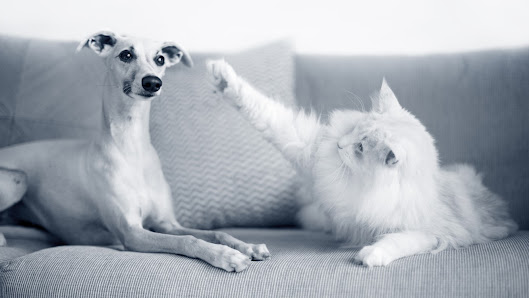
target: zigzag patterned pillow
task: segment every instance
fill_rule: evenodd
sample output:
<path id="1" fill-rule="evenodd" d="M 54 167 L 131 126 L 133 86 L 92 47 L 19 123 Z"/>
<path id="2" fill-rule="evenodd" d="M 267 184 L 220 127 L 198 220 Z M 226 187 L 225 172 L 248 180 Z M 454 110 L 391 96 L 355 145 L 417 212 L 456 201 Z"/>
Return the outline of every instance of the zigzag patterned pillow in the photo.
<path id="1" fill-rule="evenodd" d="M 299 187 L 293 169 L 275 148 L 261 137 L 259 133 L 233 108 L 213 94 L 205 79 L 205 60 L 212 55 L 192 55 L 196 66 L 192 69 L 179 67 L 166 73 L 162 95 L 152 106 L 151 129 L 152 140 L 164 167 L 164 173 L 172 189 L 177 218 L 182 225 L 190 227 L 211 228 L 234 226 L 273 226 L 293 224 L 296 207 L 293 195 Z M 280 42 L 253 50 L 224 57 L 239 73 L 258 88 L 288 104 L 294 104 L 293 90 L 294 76 L 292 51 L 289 43 Z"/>

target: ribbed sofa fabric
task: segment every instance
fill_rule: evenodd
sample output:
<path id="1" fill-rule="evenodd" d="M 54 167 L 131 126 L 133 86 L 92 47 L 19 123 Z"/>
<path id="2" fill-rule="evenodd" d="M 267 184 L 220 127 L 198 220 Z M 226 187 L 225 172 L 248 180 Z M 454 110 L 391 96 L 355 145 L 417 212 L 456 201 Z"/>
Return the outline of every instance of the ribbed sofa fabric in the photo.
<path id="1" fill-rule="evenodd" d="M 423 254 L 397 260 L 386 267 L 368 268 L 354 264 L 353 259 L 358 249 L 341 248 L 329 235 L 293 229 L 226 229 L 225 231 L 247 242 L 267 244 L 272 254 L 271 260 L 252 263 L 246 271 L 239 273 L 229 273 L 198 260 L 175 255 L 125 252 L 111 248 L 87 246 L 59 246 L 41 250 L 7 262 L 0 263 L 0 297 L 527 297 L 529 293 L 529 232 L 524 231 L 504 240 L 457 250 L 451 249 L 435 254 Z"/>

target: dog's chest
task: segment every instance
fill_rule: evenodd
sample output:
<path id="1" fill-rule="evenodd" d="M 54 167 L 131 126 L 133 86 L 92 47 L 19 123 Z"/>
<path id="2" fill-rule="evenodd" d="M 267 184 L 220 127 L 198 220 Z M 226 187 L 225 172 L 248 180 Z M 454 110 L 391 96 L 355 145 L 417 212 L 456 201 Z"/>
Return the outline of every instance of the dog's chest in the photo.
<path id="1" fill-rule="evenodd" d="M 144 220 L 149 217 L 156 217 L 158 213 L 171 210 L 171 197 L 170 190 L 165 180 L 158 157 L 153 148 L 149 147 L 142 148 L 132 152 L 129 147 L 107 146 L 102 146 L 100 151 L 93 155 L 93 158 L 89 164 L 92 166 L 91 177 L 97 177 L 99 184 L 98 191 L 101 193 L 110 193 L 109 199 L 113 200 L 116 206 L 125 213 L 136 214 L 139 212 Z"/>
<path id="2" fill-rule="evenodd" d="M 113 176 L 113 187 L 116 191 L 116 195 L 124 195 L 127 204 L 134 206 L 134 208 L 138 208 L 141 213 L 143 220 L 165 209 L 170 208 L 170 192 L 167 191 L 168 187 L 161 170 L 151 167 L 138 164 L 127 164 L 120 167 L 120 173 Z"/>

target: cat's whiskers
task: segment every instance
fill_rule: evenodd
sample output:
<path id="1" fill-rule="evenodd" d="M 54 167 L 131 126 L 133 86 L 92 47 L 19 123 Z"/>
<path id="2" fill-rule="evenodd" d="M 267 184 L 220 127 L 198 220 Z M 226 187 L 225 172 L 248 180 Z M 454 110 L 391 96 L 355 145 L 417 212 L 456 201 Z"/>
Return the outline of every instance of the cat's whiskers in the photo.
<path id="1" fill-rule="evenodd" d="M 343 166 L 344 170 L 343 168 L 343 173 L 341 179 L 343 181 L 344 176 L 347 178 L 346 176 L 348 176 L 350 169 L 346 164 L 342 162 Z M 350 179 L 345 179 L 347 181 L 345 181 L 346 183 L 346 187 L 348 184 Z"/>
<path id="2" fill-rule="evenodd" d="M 340 174 L 341 173 L 343 162 L 342 165 L 341 165 L 337 168 L 329 175 L 331 178 L 331 183 L 334 183 Z"/>
<path id="3" fill-rule="evenodd" d="M 334 187 L 333 186 L 335 182 L 341 182 L 347 168 L 346 164 L 342 161 L 339 167 L 334 170 L 332 174 L 331 172 L 331 180 L 327 187 L 326 188 Z"/>
<path id="4" fill-rule="evenodd" d="M 349 183 L 348 175 L 346 175 L 349 170 L 348 166 L 342 161 L 342 165 L 340 167 L 344 169 L 340 172 L 342 173 L 338 182 L 342 185 L 344 186 L 342 192 L 340 193 L 340 197 L 345 192 Z M 343 185 L 344 176 L 345 177 L 346 177 L 345 181 L 345 185 Z"/>
<path id="5" fill-rule="evenodd" d="M 348 99 L 351 100 L 355 107 L 359 107 L 357 106 L 359 105 L 362 112 L 366 112 L 365 107 L 361 98 L 361 97 L 350 91 L 344 89 L 348 96 Z"/>
<path id="6" fill-rule="evenodd" d="M 329 141 L 338 141 L 336 137 L 321 135 L 323 136 L 318 137 L 322 140 Z"/>

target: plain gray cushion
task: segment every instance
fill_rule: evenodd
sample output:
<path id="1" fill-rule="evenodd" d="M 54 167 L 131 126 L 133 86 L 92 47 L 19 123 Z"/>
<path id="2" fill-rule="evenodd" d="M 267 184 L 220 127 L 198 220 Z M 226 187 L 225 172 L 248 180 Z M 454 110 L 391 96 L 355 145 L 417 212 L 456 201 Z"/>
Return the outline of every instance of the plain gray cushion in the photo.
<path id="1" fill-rule="evenodd" d="M 522 229 L 529 229 L 529 48 L 514 50 L 505 50 L 445 55 L 377 57 L 373 56 L 345 56 L 341 57 L 317 56 L 296 56 L 296 91 L 298 103 L 305 108 L 312 107 L 325 118 L 330 110 L 341 108 L 371 109 L 369 94 L 379 90 L 384 75 L 402 105 L 420 119 L 436 140 L 442 164 L 462 162 L 474 165 L 478 171 L 484 174 L 484 184 L 510 202 L 511 213 Z"/>
<path id="2" fill-rule="evenodd" d="M 249 269 L 241 273 L 227 273 L 198 260 L 169 254 L 150 254 L 120 251 L 109 248 L 86 246 L 59 246 L 38 251 L 0 264 L 0 297 L 48 297 L 52 295 L 63 297 L 158 297 L 166 296 L 227 297 L 323 297 L 327 296 L 352 297 L 525 297 L 529 294 L 529 232 L 525 231 L 503 240 L 482 245 L 475 245 L 465 249 L 443 251 L 436 255 L 424 254 L 398 260 L 384 268 L 367 268 L 351 263 L 358 250 L 341 248 L 329 235 L 293 229 L 226 229 L 230 234 L 248 242 L 267 244 L 272 254 L 271 260 L 252 263 Z"/>

